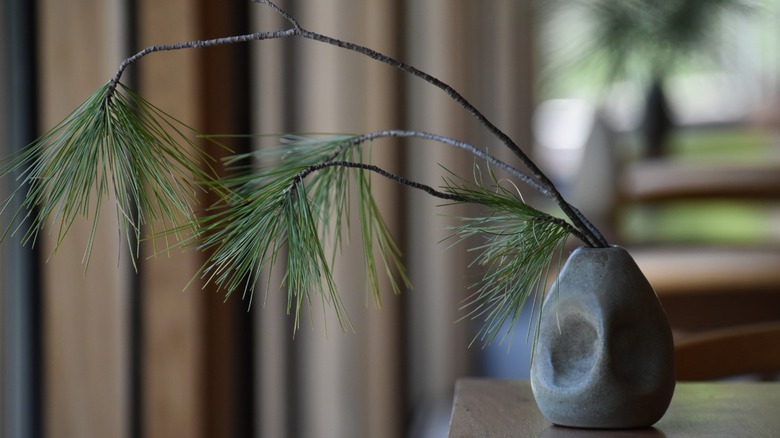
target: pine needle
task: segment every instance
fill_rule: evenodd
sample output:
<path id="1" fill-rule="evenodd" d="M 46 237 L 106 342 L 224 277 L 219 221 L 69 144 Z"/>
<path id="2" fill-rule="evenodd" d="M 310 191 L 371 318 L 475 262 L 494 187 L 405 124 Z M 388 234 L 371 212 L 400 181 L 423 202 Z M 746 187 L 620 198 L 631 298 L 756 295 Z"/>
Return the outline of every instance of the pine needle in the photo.
<path id="1" fill-rule="evenodd" d="M 491 173 L 493 185 L 489 187 L 478 181 L 474 187 L 448 181 L 447 191 L 467 201 L 488 207 L 488 213 L 481 217 L 462 218 L 462 224 L 452 228 L 454 237 L 461 241 L 474 238 L 482 239 L 482 243 L 471 250 L 479 253 L 474 263 L 485 270 L 479 282 L 470 287 L 475 290 L 467 299 L 462 308 L 466 313 L 465 318 L 482 319 L 482 324 L 472 342 L 481 341 L 485 346 L 509 334 L 513 325 L 518 321 L 525 306 L 539 294 L 544 293 L 551 263 L 555 255 L 559 254 L 565 241 L 573 233 L 570 225 L 560 219 L 535 209 L 522 201 L 519 193 L 501 186 Z"/>
<path id="2" fill-rule="evenodd" d="M 2 205 L 1 213 L 10 205 L 13 197 L 24 196 L 21 206 L 0 238 L 22 230 L 24 219 L 30 219 L 21 241 L 34 246 L 42 229 L 49 223 L 53 231 L 55 253 L 77 217 L 83 217 L 93 222 L 82 261 L 87 265 L 96 236 L 101 206 L 107 198 L 115 203 L 118 226 L 128 244 L 133 261 L 138 257 L 142 227 L 159 220 L 172 224 L 183 223 L 183 218 L 188 218 L 197 199 L 193 181 L 212 178 L 199 167 L 206 156 L 193 143 L 194 131 L 120 84 L 109 99 L 106 94 L 111 86 L 105 84 L 59 124 L 20 152 L 10 157 L 0 169 L 0 178 L 12 175 L 19 181 L 19 186 Z M 189 145 L 191 150 L 184 150 L 179 144 Z"/>
<path id="3" fill-rule="evenodd" d="M 263 268 L 274 268 L 285 250 L 286 256 L 283 281 L 288 293 L 288 313 L 295 316 L 295 329 L 299 329 L 301 310 L 312 306 L 314 294 L 325 304 L 333 307 L 343 331 L 351 327 L 332 275 L 343 231 L 348 228 L 351 205 L 350 188 L 354 184 L 365 261 L 369 286 L 374 302 L 379 306 L 379 266 L 388 278 L 394 291 L 400 291 L 401 284 L 409 285 L 400 261 L 400 252 L 382 218 L 371 192 L 370 178 L 364 170 L 339 166 L 317 167 L 323 163 L 349 161 L 362 162 L 364 155 L 351 136 L 340 136 L 324 139 L 287 136 L 280 147 L 265 149 L 231 159 L 229 164 L 250 159 L 255 165 L 238 169 L 239 174 L 219 182 L 231 194 L 212 208 L 213 213 L 197 221 L 202 240 L 199 247 L 210 254 L 201 271 L 202 278 L 231 294 L 238 290 L 251 299 Z M 334 248 L 331 255 L 326 255 L 324 238 L 329 238 Z"/>

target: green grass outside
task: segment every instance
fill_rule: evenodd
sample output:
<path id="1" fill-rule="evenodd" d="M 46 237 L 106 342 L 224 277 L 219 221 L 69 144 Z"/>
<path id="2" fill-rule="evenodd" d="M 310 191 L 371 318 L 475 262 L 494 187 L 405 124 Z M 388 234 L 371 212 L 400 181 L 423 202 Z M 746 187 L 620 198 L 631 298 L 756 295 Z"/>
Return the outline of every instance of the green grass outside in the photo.
<path id="1" fill-rule="evenodd" d="M 747 244 L 768 243 L 777 238 L 775 229 L 780 229 L 780 205 L 764 201 L 715 200 L 711 201 L 681 201 L 627 208 L 620 216 L 620 230 L 627 241 L 647 243 L 666 243 L 675 242 Z M 676 159 L 702 161 L 717 163 L 763 163 L 774 157 L 780 157 L 780 150 L 769 132 L 753 129 L 709 129 L 711 130 L 683 131 L 675 134 L 669 145 L 670 154 Z"/>

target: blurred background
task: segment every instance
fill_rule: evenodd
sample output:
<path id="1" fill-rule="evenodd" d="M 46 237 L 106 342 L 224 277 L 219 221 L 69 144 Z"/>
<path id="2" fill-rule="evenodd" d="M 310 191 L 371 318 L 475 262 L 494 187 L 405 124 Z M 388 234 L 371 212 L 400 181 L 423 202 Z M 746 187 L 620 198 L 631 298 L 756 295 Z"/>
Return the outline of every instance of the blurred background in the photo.
<path id="1" fill-rule="evenodd" d="M 385 217 L 402 248 L 413 289 L 398 296 L 386 293 L 380 310 L 368 298 L 358 245 L 345 248 L 335 274 L 356 332 L 341 333 L 332 316 L 327 330 L 318 308 L 294 338 L 283 290 L 260 291 L 251 309 L 237 296 L 228 299 L 191 279 L 203 260 L 201 254 L 177 251 L 152 257 L 155 249 L 146 246 L 136 274 L 106 208 L 88 270 L 80 262 L 90 224 L 76 224 L 55 256 L 47 235 L 32 250 L 9 238 L 0 247 L 0 436 L 9 437 L 446 437 L 455 380 L 466 375 L 526 379 L 530 362 L 525 320 L 498 346 L 470 345 L 478 321 L 463 320 L 462 303 L 480 272 L 469 266 L 468 246 L 441 242 L 468 208 L 439 207 L 440 201 L 376 179 L 373 185 Z M 365 45 L 411 64 L 452 85 L 536 159 L 572 201 L 615 242 L 636 248 L 637 259 L 660 294 L 691 286 L 690 258 L 672 260 L 687 274 L 681 283 L 662 262 L 697 251 L 751 260 L 734 273 L 721 267 L 726 258 L 708 259 L 696 274 L 732 289 L 760 282 L 763 313 L 743 318 L 777 320 L 779 209 L 775 204 L 780 186 L 780 1 L 608 1 L 324 0 L 304 2 L 278 1 L 309 29 Z M 350 52 L 310 41 L 284 40 L 149 55 L 129 69 L 124 81 L 169 114 L 206 133 L 359 133 L 396 128 L 425 130 L 467 141 L 514 162 L 474 119 L 425 82 Z M 248 1 L 164 0 L 3 0 L 0 18 L 0 147 L 3 156 L 19 149 L 57 123 L 113 75 L 123 58 L 149 45 L 277 29 L 287 25 L 268 9 Z M 440 145 L 414 141 L 384 141 L 373 146 L 373 159 L 387 169 L 434 186 L 441 184 L 442 166 L 469 178 L 474 158 Z M 274 144 L 272 136 L 229 140 L 234 151 L 245 151 Z M 690 308 L 681 305 L 671 319 L 685 325 Z M 16 184 L 6 177 L 0 188 L 6 195 Z M 520 188 L 526 199 L 534 199 L 530 189 Z"/>

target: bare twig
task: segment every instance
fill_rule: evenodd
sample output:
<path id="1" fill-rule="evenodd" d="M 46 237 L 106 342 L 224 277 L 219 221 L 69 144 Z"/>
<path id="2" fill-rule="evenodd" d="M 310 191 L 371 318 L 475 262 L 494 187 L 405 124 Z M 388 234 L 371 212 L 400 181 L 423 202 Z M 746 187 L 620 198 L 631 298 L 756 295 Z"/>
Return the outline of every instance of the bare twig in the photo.
<path id="1" fill-rule="evenodd" d="M 533 188 L 546 196 L 550 196 L 548 189 L 541 185 L 534 179 L 520 170 L 476 147 L 476 146 L 448 137 L 428 132 L 411 130 L 383 130 L 357 136 L 349 141 L 350 144 L 355 145 L 382 138 L 392 137 L 403 138 L 415 137 L 447 144 L 456 148 L 462 149 L 498 168 L 502 169 L 521 180 Z"/>
<path id="2" fill-rule="evenodd" d="M 430 195 L 440 199 L 458 202 L 469 202 L 466 198 L 452 194 L 443 192 L 425 184 L 414 181 L 407 178 L 387 171 L 375 165 L 349 161 L 336 160 L 321 162 L 310 166 L 298 173 L 292 180 L 288 191 L 293 189 L 306 178 L 310 174 L 323 169 L 331 167 L 341 167 L 359 169 L 370 171 L 378 174 L 382 176 L 405 186 L 423 191 Z"/>
<path id="3" fill-rule="evenodd" d="M 148 47 L 125 59 L 120 65 L 117 71 L 110 82 L 110 86 L 106 94 L 106 100 L 110 100 L 126 68 L 141 58 L 154 52 L 172 51 L 184 49 L 201 48 L 239 43 L 251 41 L 286 38 L 297 34 L 296 29 L 287 29 L 270 32 L 260 32 L 249 34 L 203 40 L 196 40 L 172 44 L 153 45 Z"/>
<path id="4" fill-rule="evenodd" d="M 366 170 L 373 172 L 405 186 L 423 191 L 430 195 L 440 199 L 461 203 L 466 203 L 473 202 L 466 197 L 453 193 L 442 192 L 430 186 L 387 171 L 375 165 L 364 163 L 340 160 L 332 160 L 318 163 L 310 166 L 300 172 L 293 177 L 287 192 L 293 191 L 308 176 L 313 173 L 326 168 L 335 167 L 341 167 Z M 540 212 L 545 221 L 557 224 L 582 241 L 586 241 L 586 237 L 581 231 L 562 219 Z"/>

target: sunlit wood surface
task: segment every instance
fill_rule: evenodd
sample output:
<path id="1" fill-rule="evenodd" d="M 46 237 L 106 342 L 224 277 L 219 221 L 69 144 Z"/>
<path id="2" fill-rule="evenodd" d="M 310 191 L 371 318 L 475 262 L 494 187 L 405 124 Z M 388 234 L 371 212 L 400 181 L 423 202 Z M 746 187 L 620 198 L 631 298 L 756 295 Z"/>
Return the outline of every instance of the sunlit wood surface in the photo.
<path id="1" fill-rule="evenodd" d="M 780 418 L 777 414 L 780 403 L 780 382 L 764 383 L 678 383 L 672 402 L 666 414 L 654 427 L 645 429 L 608 431 L 565 428 L 554 426 L 543 417 L 535 404 L 529 381 L 467 379 L 457 382 L 449 438 L 554 437 L 728 437 L 774 437 L 780 430 Z"/>

